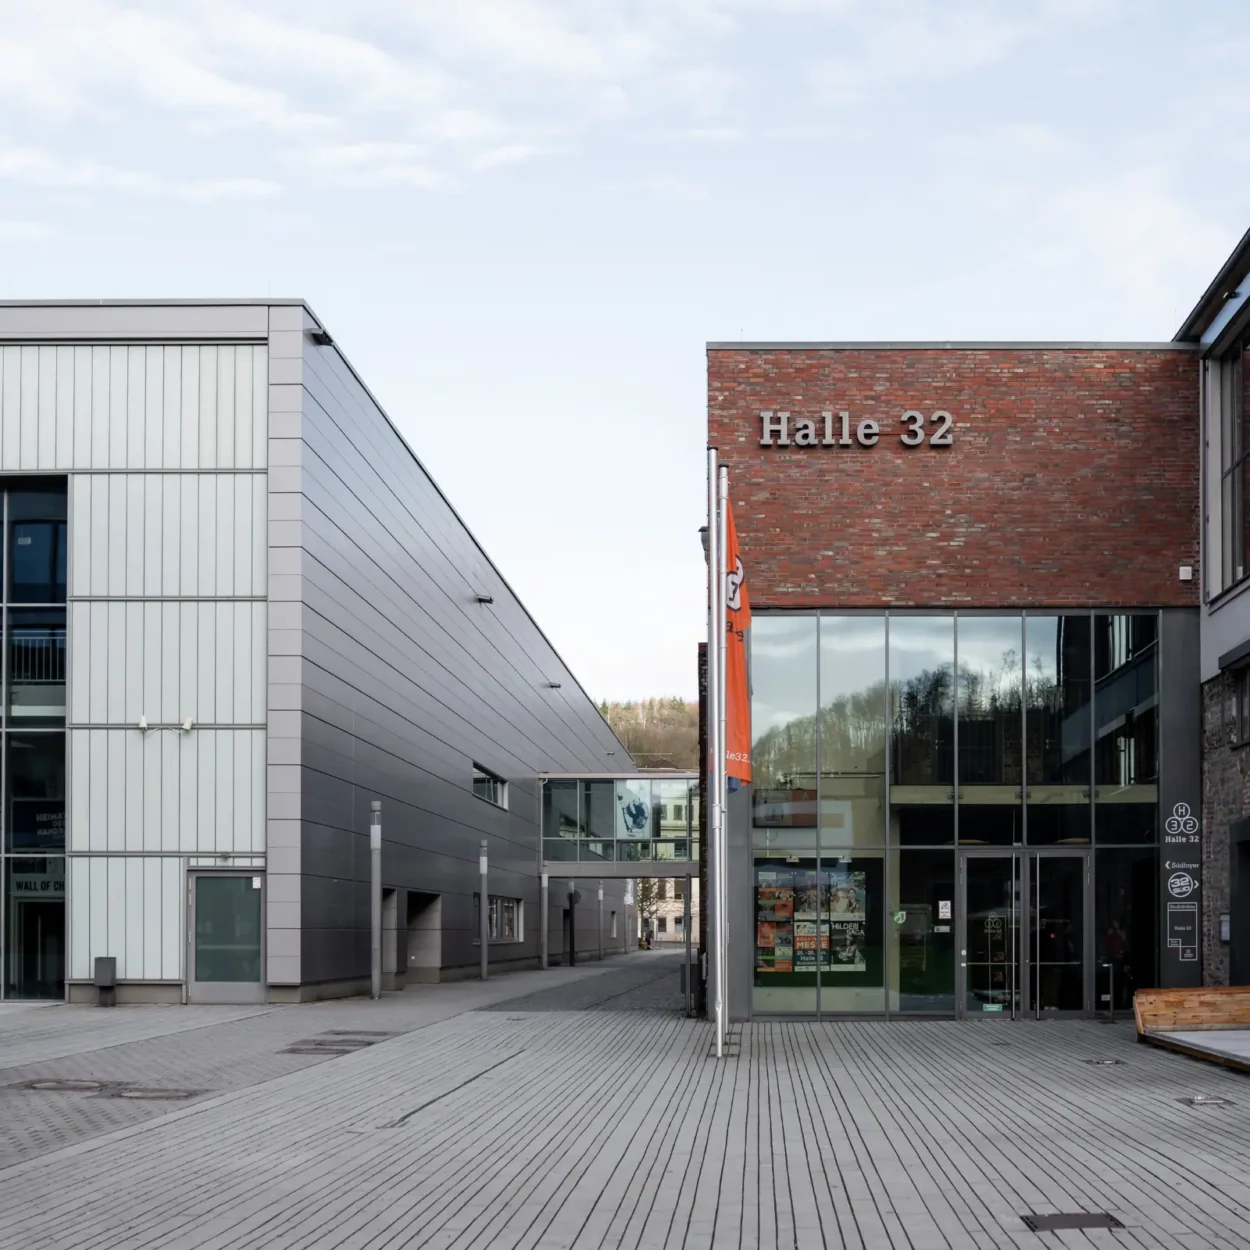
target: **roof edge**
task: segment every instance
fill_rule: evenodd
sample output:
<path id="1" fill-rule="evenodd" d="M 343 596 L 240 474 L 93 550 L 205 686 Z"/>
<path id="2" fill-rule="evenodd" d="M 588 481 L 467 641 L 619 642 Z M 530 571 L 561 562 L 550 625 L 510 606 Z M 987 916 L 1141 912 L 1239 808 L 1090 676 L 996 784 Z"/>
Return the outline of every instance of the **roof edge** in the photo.
<path id="1" fill-rule="evenodd" d="M 1174 337 L 1174 341 L 1197 343 L 1232 291 L 1250 272 L 1250 230 L 1247 230 L 1206 289 Z"/>
<path id="2" fill-rule="evenodd" d="M 922 341 L 889 340 L 839 341 L 710 341 L 706 343 L 706 351 L 809 350 L 1088 350 L 1189 351 L 1196 349 L 1196 344 L 1174 340 L 1167 341 L 982 341 L 978 340 Z"/>

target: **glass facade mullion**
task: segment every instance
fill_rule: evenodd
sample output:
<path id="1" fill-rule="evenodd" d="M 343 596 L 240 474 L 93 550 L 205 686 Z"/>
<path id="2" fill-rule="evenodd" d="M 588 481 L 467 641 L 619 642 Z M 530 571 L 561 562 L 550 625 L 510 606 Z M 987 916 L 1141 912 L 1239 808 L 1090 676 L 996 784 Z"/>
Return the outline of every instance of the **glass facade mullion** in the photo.
<path id="1" fill-rule="evenodd" d="M 822 1014 L 823 948 L 825 919 L 823 904 L 824 899 L 822 857 L 824 838 L 824 818 L 821 740 L 821 719 L 822 715 L 821 684 L 822 655 L 821 648 L 822 613 L 816 612 L 816 669 L 815 676 L 816 698 L 815 752 L 816 836 L 815 854 L 817 893 L 816 926 L 815 934 L 816 952 L 815 964 L 816 976 L 816 1018 L 820 1021 Z M 796 917 L 796 947 L 798 934 Z"/>

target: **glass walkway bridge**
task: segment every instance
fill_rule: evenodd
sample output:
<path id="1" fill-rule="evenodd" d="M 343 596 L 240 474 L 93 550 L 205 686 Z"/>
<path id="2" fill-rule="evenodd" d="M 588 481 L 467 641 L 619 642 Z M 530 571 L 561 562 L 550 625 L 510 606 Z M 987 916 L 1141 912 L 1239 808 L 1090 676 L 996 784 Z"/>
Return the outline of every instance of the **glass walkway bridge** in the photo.
<path id="1" fill-rule="evenodd" d="M 549 774 L 542 778 L 542 856 L 544 872 L 564 878 L 666 878 L 699 876 L 699 773 L 654 770 L 615 774 Z"/>

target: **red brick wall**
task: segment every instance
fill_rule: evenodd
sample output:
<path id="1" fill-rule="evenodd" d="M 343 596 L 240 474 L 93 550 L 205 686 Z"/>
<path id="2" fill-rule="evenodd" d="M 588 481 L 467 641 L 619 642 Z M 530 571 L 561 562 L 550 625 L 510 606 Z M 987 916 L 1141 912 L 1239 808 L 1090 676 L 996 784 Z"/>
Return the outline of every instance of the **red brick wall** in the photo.
<path id="1" fill-rule="evenodd" d="M 1169 349 L 730 349 L 708 350 L 709 440 L 730 468 L 731 498 L 753 606 L 1184 606 L 1198 603 L 1199 446 L 1197 355 Z M 822 410 L 834 411 L 834 437 L 841 436 L 840 411 L 850 410 L 852 434 L 862 418 L 876 419 L 882 432 L 876 446 L 760 447 L 760 410 L 789 411 L 792 440 L 797 417 L 813 418 L 823 436 Z M 901 414 L 908 409 L 949 411 L 954 416 L 954 445 L 904 447 Z M 1194 581 L 1178 580 L 1181 564 L 1194 566 Z"/>

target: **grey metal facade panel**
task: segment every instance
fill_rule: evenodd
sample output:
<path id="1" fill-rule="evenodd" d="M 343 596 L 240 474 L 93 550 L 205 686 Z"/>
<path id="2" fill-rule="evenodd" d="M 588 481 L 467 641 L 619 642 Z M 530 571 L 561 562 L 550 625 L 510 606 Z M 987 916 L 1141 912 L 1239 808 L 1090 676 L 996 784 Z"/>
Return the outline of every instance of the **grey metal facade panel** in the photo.
<path id="1" fill-rule="evenodd" d="M 19 341 L 94 342 L 156 342 L 262 340 L 268 335 L 268 308 L 265 304 L 151 303 L 0 304 L 0 340 Z"/>
<path id="2" fill-rule="evenodd" d="M 1201 656 L 1201 681 L 1208 681 L 1218 675 L 1220 668 L 1220 657 L 1237 648 L 1250 639 L 1250 582 L 1215 605 L 1204 607 L 1202 611 L 1200 644 Z"/>
<path id="3" fill-rule="evenodd" d="M 473 916 L 480 840 L 489 842 L 490 893 L 523 901 L 523 942 L 498 945 L 495 959 L 535 958 L 539 949 L 539 773 L 631 767 L 627 752 L 335 348 L 304 341 L 299 426 L 287 421 L 271 444 L 272 463 L 288 467 L 271 475 L 270 568 L 283 571 L 272 591 L 288 601 L 278 615 L 283 662 L 299 656 L 298 691 L 285 685 L 270 697 L 298 709 L 301 903 L 301 978 L 306 984 L 368 976 L 368 830 L 370 800 L 382 801 L 384 886 L 441 895 L 443 968 L 477 965 Z M 499 809 L 471 792 L 474 762 L 501 774 L 509 783 L 508 810 Z M 594 901 L 577 909 L 579 945 L 594 948 L 598 909 Z M 605 929 L 612 910 L 623 918 L 623 882 L 605 883 Z M 478 592 L 494 596 L 490 606 L 477 603 Z"/>

